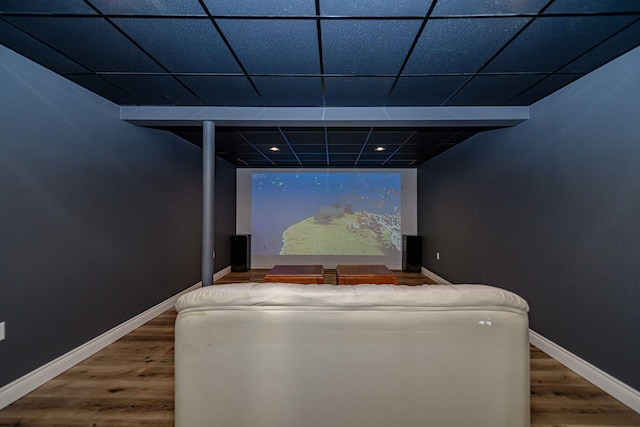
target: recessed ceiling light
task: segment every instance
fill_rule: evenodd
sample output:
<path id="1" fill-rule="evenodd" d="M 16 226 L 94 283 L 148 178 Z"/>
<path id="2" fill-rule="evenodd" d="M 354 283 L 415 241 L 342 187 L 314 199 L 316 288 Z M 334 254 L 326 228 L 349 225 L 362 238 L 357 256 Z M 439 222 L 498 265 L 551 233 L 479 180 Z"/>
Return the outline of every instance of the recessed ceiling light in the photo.
<path id="1" fill-rule="evenodd" d="M 379 146 L 374 149 L 374 150 L 379 152 L 384 151 L 385 151 L 385 148 L 381 146 Z"/>
<path id="2" fill-rule="evenodd" d="M 269 148 L 270 151 L 274 151 L 275 152 L 280 150 L 277 146 L 273 146 Z"/>

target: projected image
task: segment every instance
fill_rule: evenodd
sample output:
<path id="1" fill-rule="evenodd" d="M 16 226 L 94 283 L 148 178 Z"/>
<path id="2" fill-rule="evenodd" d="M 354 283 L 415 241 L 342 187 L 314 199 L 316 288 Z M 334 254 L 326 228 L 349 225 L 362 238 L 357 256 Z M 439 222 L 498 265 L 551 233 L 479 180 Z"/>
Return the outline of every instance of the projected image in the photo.
<path id="1" fill-rule="evenodd" d="M 253 173 L 251 181 L 252 193 L 252 254 L 259 255 L 387 255 L 401 252 L 401 173 L 317 172 L 297 172 Z"/>

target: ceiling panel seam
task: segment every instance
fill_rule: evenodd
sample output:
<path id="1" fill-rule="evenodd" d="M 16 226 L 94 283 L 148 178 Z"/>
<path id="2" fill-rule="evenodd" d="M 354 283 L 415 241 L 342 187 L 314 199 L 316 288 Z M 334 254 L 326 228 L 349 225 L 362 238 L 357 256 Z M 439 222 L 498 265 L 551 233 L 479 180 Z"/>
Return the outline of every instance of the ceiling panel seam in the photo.
<path id="1" fill-rule="evenodd" d="M 249 82 L 251 86 L 256 93 L 260 99 L 262 99 L 262 95 L 253 81 L 250 76 L 240 59 L 232 47 L 230 43 L 217 23 L 215 18 L 211 14 L 208 8 L 203 0 L 198 0 L 199 4 L 203 9 L 212 24 L 230 53 L 240 68 L 245 77 Z"/>
<path id="2" fill-rule="evenodd" d="M 374 127 L 371 127 L 362 145 L 359 153 L 354 164 L 357 165 L 367 144 L 374 130 Z"/>
<path id="3" fill-rule="evenodd" d="M 328 135 L 328 131 L 327 127 L 324 127 L 324 139 L 325 143 L 326 159 L 326 165 L 328 166 L 330 165 L 329 148 Z"/>
<path id="4" fill-rule="evenodd" d="M 640 17 L 626 25 L 616 31 L 580 54 L 574 57 L 560 66 L 559 66 L 540 80 L 532 85 L 524 89 L 517 94 L 506 101 L 506 104 L 510 104 L 514 100 L 523 95 L 523 94 L 541 84 L 552 76 L 562 74 L 560 71 L 574 62 L 583 57 L 597 48 L 610 40 L 614 37 L 640 21 Z M 584 75 L 584 73 L 579 73 L 580 75 Z"/>
<path id="5" fill-rule="evenodd" d="M 282 130 L 281 127 L 279 127 L 277 128 L 285 142 L 295 157 L 299 164 L 300 165 L 302 165 L 302 163 L 300 159 L 292 145 L 289 141 L 285 134 Z"/>
<path id="6" fill-rule="evenodd" d="M 403 62 L 400 67 L 389 89 L 385 98 L 385 106 L 388 99 L 389 99 L 399 80 L 401 76 L 403 71 L 408 63 L 417 44 L 436 5 L 437 1 L 438 0 L 434 0 L 430 6 L 414 39 L 405 57 Z"/>
<path id="7" fill-rule="evenodd" d="M 196 93 L 187 86 L 178 78 L 174 76 L 171 76 L 169 70 L 157 59 L 132 38 L 129 34 L 118 26 L 109 16 L 105 15 L 92 4 L 88 2 L 84 2 L 92 9 L 103 19 L 138 49 L 142 52 L 152 61 L 168 74 L 173 79 L 181 86 L 197 99 L 204 104 L 206 104 L 204 100 L 199 97 Z M 117 88 L 123 89 L 118 85 L 114 84 Z"/>
<path id="8" fill-rule="evenodd" d="M 397 149 L 386 158 L 382 163 L 382 165 L 384 165 L 390 160 L 391 160 L 394 155 L 406 144 L 417 134 L 417 131 L 414 131 L 411 135 L 404 140 L 400 146 L 396 148 Z"/>
<path id="9" fill-rule="evenodd" d="M 496 51 L 492 57 L 488 60 L 470 77 L 463 82 L 457 89 L 457 90 L 450 94 L 448 98 L 442 102 L 442 106 L 447 105 L 450 100 L 451 100 L 459 93 L 479 74 L 502 52 L 515 40 L 536 20 L 537 16 L 540 16 L 555 0 L 549 0 L 540 10 L 537 14 L 524 25 L 505 43 Z"/>
<path id="10" fill-rule="evenodd" d="M 270 158 L 264 153 L 255 146 L 249 139 L 245 137 L 242 133 L 238 132 L 237 134 L 244 140 L 256 151 L 260 154 L 268 161 L 273 165 L 275 166 L 275 164 L 271 158 Z"/>

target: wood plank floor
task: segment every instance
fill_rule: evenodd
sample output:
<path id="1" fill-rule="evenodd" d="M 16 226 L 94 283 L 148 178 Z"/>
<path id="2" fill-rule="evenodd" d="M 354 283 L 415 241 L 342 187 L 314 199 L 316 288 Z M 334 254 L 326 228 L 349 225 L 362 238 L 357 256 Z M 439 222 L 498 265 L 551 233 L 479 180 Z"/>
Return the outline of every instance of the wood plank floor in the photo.
<path id="1" fill-rule="evenodd" d="M 173 353 L 175 310 L 171 309 L 37 389 L 0 412 L 0 426 L 79 426 L 110 426 L 114 427 L 149 426 L 160 427 L 173 425 L 173 394 L 174 390 Z M 617 426 L 640 427 L 640 414 L 636 413 L 531 345 L 531 420 L 534 427 L 590 426 L 609 427 Z M 231 273 L 215 284 L 251 281 L 261 281 L 266 270 L 253 270 L 247 273 Z M 398 272 L 400 284 L 434 283 L 422 275 Z M 324 278 L 327 283 L 335 282 L 335 272 L 327 271 Z"/>

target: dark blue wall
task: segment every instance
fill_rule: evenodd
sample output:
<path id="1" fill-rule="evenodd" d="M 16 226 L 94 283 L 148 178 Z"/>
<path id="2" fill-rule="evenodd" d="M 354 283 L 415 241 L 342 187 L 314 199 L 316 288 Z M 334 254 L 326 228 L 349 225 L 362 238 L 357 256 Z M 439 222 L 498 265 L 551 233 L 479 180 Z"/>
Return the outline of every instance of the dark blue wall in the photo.
<path id="1" fill-rule="evenodd" d="M 216 158 L 215 171 L 215 179 L 216 179 L 214 192 L 215 196 L 214 216 L 214 249 L 215 253 L 214 264 L 214 271 L 217 272 L 231 265 L 230 242 L 231 236 L 235 234 L 236 228 L 236 169 L 234 165 L 220 158 Z"/>
<path id="2" fill-rule="evenodd" d="M 0 225 L 0 321 L 6 321 L 6 340 L 0 342 L 0 387 L 12 381 L 191 286 L 200 281 L 202 158 L 200 149 L 169 133 L 136 127 L 120 120 L 118 107 L 0 46 Z"/>
<path id="3" fill-rule="evenodd" d="M 640 289 L 638 280 L 640 252 L 640 49 L 636 49 L 531 107 L 531 120 L 512 128 L 494 131 L 480 135 L 424 164 L 418 171 L 418 227 L 426 242 L 422 265 L 453 282 L 487 283 L 515 291 L 527 299 L 531 306 L 530 320 L 532 329 L 636 389 L 640 389 L 640 341 L 638 337 Z"/>

